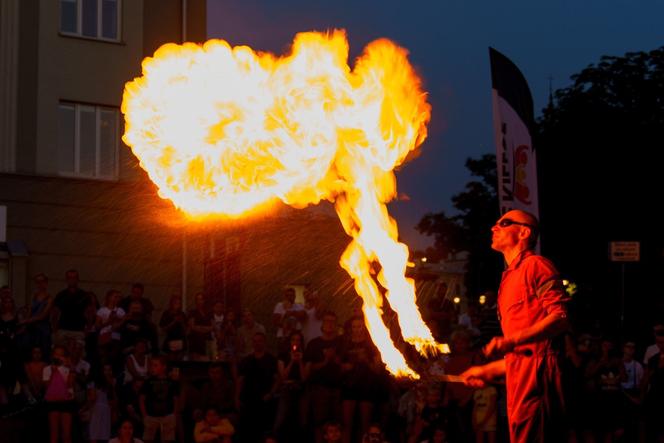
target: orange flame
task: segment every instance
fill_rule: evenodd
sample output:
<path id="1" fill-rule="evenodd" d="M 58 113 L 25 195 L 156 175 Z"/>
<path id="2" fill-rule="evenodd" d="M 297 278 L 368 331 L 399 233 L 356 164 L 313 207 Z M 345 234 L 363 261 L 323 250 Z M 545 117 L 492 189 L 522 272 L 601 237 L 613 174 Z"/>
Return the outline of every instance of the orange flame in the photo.
<path id="1" fill-rule="evenodd" d="M 444 350 L 433 338 L 416 307 L 413 281 L 404 277 L 409 249 L 397 240 L 397 227 L 384 205 L 396 196 L 396 181 L 393 171 L 425 138 L 431 111 L 419 79 L 407 60 L 407 51 L 384 39 L 370 43 L 351 71 L 347 63 L 349 47 L 343 30 L 329 33 L 303 33 L 296 35 L 290 55 L 279 58 L 267 53 L 257 53 L 243 46 L 233 48 L 223 40 L 210 40 L 204 46 L 166 44 L 143 62 L 143 77 L 126 84 L 122 106 L 126 121 L 125 140 L 159 189 L 159 194 L 193 217 L 214 214 L 241 216 L 278 200 L 299 208 L 325 200 L 333 201 L 344 228 L 353 239 L 341 259 L 341 264 L 355 280 L 355 288 L 364 301 L 363 308 L 369 332 L 389 370 L 396 375 L 418 378 L 391 341 L 389 332 L 382 320 L 382 296 L 378 283 L 385 289 L 385 297 L 398 315 L 403 338 L 423 353 Z M 381 265 L 377 283 L 369 272 L 373 264 Z"/>

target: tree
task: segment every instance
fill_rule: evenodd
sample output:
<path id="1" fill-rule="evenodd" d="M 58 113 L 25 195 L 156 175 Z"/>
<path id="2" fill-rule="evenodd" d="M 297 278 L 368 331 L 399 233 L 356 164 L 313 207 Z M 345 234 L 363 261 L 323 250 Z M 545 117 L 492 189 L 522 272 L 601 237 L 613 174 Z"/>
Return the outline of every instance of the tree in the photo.
<path id="1" fill-rule="evenodd" d="M 426 214 L 416 227 L 420 233 L 434 237 L 434 246 L 426 253 L 437 260 L 462 251 L 468 251 L 468 261 L 465 285 L 472 297 L 487 289 L 495 289 L 502 269 L 500 256 L 490 249 L 491 239 L 491 228 L 500 215 L 496 191 L 497 182 L 495 154 L 486 154 L 478 159 L 467 158 L 466 167 L 473 177 L 477 177 L 481 180 L 473 180 L 466 184 L 465 191 L 453 196 L 452 203 L 459 213 L 449 217 L 444 211 Z"/>
<path id="2" fill-rule="evenodd" d="M 662 199 L 662 190 L 659 154 L 664 147 L 664 47 L 650 52 L 628 53 L 621 57 L 607 56 L 572 77 L 573 85 L 555 92 L 556 101 L 546 108 L 538 122 L 534 139 L 538 160 L 540 215 L 542 227 L 542 251 L 556 262 L 563 273 L 585 288 L 590 313 L 602 321 L 605 329 L 619 327 L 621 266 L 608 260 L 608 245 L 610 241 L 629 240 L 641 242 L 641 263 L 627 263 L 625 268 L 626 316 L 628 322 L 641 322 L 646 328 L 653 305 L 662 303 L 663 291 L 652 291 L 662 286 L 655 279 L 664 269 L 662 223 L 654 214 Z"/>

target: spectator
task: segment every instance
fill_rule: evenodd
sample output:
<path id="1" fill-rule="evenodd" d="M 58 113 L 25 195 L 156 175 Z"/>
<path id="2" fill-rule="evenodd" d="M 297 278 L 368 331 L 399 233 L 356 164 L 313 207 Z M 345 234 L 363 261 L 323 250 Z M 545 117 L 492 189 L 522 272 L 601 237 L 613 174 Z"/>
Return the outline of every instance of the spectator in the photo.
<path id="1" fill-rule="evenodd" d="M 662 417 L 664 417 L 664 330 L 661 334 L 657 330 L 656 337 L 656 344 L 659 352 L 653 355 L 648 361 L 646 372 L 643 383 L 644 407 L 647 427 L 649 436 L 659 442 L 664 442 L 664 427 L 662 424 Z"/>
<path id="2" fill-rule="evenodd" d="M 147 341 L 144 339 L 138 339 L 133 349 L 131 354 L 127 356 L 124 371 L 124 383 L 127 384 L 138 378 L 143 379 L 147 378 L 150 365 L 150 359 L 147 354 Z"/>
<path id="3" fill-rule="evenodd" d="M 196 416 L 201 415 L 202 417 L 203 412 L 213 407 L 223 416 L 229 418 L 232 423 L 237 423 L 237 411 L 235 407 L 236 390 L 232 375 L 228 373 L 223 363 L 219 362 L 214 362 L 209 366 L 208 371 L 209 381 L 203 384 L 200 390 L 199 403 L 194 414 Z"/>
<path id="4" fill-rule="evenodd" d="M 129 307 L 132 302 L 139 302 L 141 305 L 143 314 L 147 320 L 152 321 L 152 314 L 154 310 L 154 306 L 148 297 L 144 297 L 144 285 L 141 283 L 134 283 L 131 288 L 130 294 L 123 299 L 120 305 L 125 312 L 129 312 Z"/>
<path id="5" fill-rule="evenodd" d="M 341 382 L 343 441 L 347 443 L 358 440 L 353 437 L 354 431 L 358 431 L 359 435 L 364 435 L 367 431 L 372 418 L 374 404 L 379 388 L 378 382 L 382 365 L 377 350 L 369 338 L 364 322 L 362 318 L 354 318 L 351 324 L 350 336 L 344 338 L 340 351 L 341 371 Z M 359 423 L 355 423 L 356 412 L 359 417 Z"/>
<path id="6" fill-rule="evenodd" d="M 13 394 L 20 376 L 21 366 L 21 361 L 19 356 L 15 338 L 16 337 L 19 323 L 15 308 L 14 299 L 9 295 L 5 295 L 0 298 L 0 406 L 9 403 L 10 398 Z"/>
<path id="7" fill-rule="evenodd" d="M 594 377 L 595 385 L 598 389 L 597 394 L 597 412 L 598 416 L 597 427 L 603 441 L 613 441 L 622 437 L 624 433 L 624 399 L 621 389 L 621 383 L 626 380 L 621 355 L 615 348 L 614 342 L 610 339 L 604 338 L 601 343 L 601 354 L 599 360 L 589 367 L 588 375 Z"/>
<path id="8" fill-rule="evenodd" d="M 104 305 L 97 312 L 98 345 L 99 347 L 100 360 L 112 362 L 118 361 L 120 357 L 121 347 L 121 335 L 119 331 L 122 324 L 122 319 L 125 315 L 125 311 L 119 306 L 121 299 L 121 295 L 119 291 L 112 289 L 106 293 Z"/>
<path id="9" fill-rule="evenodd" d="M 165 336 L 163 347 L 164 352 L 166 352 L 170 361 L 174 361 L 181 360 L 186 350 L 186 331 L 187 321 L 186 316 L 182 309 L 182 299 L 180 295 L 175 294 L 170 297 L 168 309 L 164 311 L 160 320 L 159 325 Z"/>
<path id="10" fill-rule="evenodd" d="M 143 443 L 143 441 L 139 439 L 134 437 L 134 426 L 131 420 L 122 421 L 118 430 L 118 435 L 114 438 L 109 441 L 109 443 Z"/>
<path id="11" fill-rule="evenodd" d="M 636 344 L 632 341 L 626 341 L 623 346 L 623 362 L 625 378 L 621 384 L 621 388 L 624 395 L 624 404 L 626 441 L 638 441 L 638 437 L 640 430 L 640 406 L 641 402 L 640 393 L 640 389 L 644 375 L 643 365 L 634 358 L 636 349 Z"/>
<path id="12" fill-rule="evenodd" d="M 228 311 L 222 323 L 219 328 L 215 333 L 217 349 L 217 354 L 216 359 L 224 361 L 236 361 L 237 359 L 240 340 L 238 334 L 238 329 L 236 323 L 236 316 L 234 311 Z"/>
<path id="13" fill-rule="evenodd" d="M 659 348 L 657 344 L 657 337 L 664 335 L 664 323 L 657 322 L 653 327 L 653 334 L 655 341 L 652 345 L 648 346 L 645 352 L 643 363 L 647 366 L 649 361 L 651 357 L 660 352 Z"/>
<path id="14" fill-rule="evenodd" d="M 89 302 L 89 298 L 86 292 L 79 288 L 79 276 L 78 271 L 71 269 L 65 273 L 67 287 L 57 294 L 53 303 L 55 322 L 54 320 L 55 327 L 53 333 L 53 340 L 55 345 L 66 346 L 69 339 L 78 341 L 83 344 L 85 343 L 85 332 L 86 322 L 85 311 Z"/>
<path id="15" fill-rule="evenodd" d="M 156 353 L 158 349 L 156 331 L 153 324 L 145 317 L 142 310 L 143 308 L 140 302 L 136 301 L 129 304 L 129 312 L 123 317 L 120 329 L 122 348 L 124 354 L 127 355 L 131 353 L 135 345 L 139 339 L 146 340 L 149 344 L 149 352 Z"/>
<path id="16" fill-rule="evenodd" d="M 294 331 L 289 338 L 290 346 L 288 352 L 283 353 L 278 356 L 279 390 L 277 410 L 274 426 L 275 433 L 281 441 L 293 442 L 298 441 L 302 436 L 301 430 L 305 423 L 303 416 L 304 412 L 304 384 L 307 378 L 307 369 L 303 359 L 304 349 L 304 341 L 302 333 Z"/>
<path id="17" fill-rule="evenodd" d="M 225 315 L 224 306 L 223 302 L 218 300 L 213 303 L 212 308 L 212 324 L 214 333 L 217 334 L 221 331 L 222 326 L 224 323 Z"/>
<path id="18" fill-rule="evenodd" d="M 277 362 L 275 357 L 266 350 L 266 338 L 264 334 L 256 333 L 253 339 L 253 353 L 240 361 L 238 372 L 239 377 L 236 395 L 236 406 L 240 413 L 240 437 L 242 442 L 253 442 L 259 439 L 261 435 L 269 429 L 273 423 L 273 406 L 277 383 Z"/>
<path id="19" fill-rule="evenodd" d="M 99 441 L 106 442 L 110 437 L 112 424 L 117 416 L 117 405 L 116 384 L 111 365 L 105 363 L 95 378 L 94 382 L 89 385 L 88 392 L 88 405 L 90 410 L 89 433 L 89 442 L 95 442 Z"/>
<path id="20" fill-rule="evenodd" d="M 474 435 L 472 424 L 473 394 L 473 390 L 469 387 L 461 383 L 451 383 L 446 388 L 446 398 L 444 402 L 448 407 L 450 411 L 450 418 L 453 424 L 453 429 L 448 429 L 448 431 L 455 431 L 454 436 L 460 435 L 457 439 L 463 441 L 468 437 Z M 471 349 L 471 337 L 466 328 L 458 328 L 452 333 L 450 342 L 451 352 L 446 362 L 445 371 L 450 374 L 461 374 L 472 366 L 481 362 L 477 353 Z"/>
<path id="21" fill-rule="evenodd" d="M 327 311 L 323 314 L 322 323 L 322 335 L 314 339 L 307 345 L 304 357 L 307 364 L 307 369 L 309 376 L 309 391 L 308 396 L 310 403 L 309 407 L 312 415 L 313 423 L 316 434 L 316 442 L 319 443 L 323 441 L 322 425 L 331 420 L 338 421 L 340 414 L 341 393 L 340 389 L 341 373 L 341 363 L 340 359 L 341 341 L 338 335 L 337 317 L 334 312 Z"/>
<path id="22" fill-rule="evenodd" d="M 472 422 L 476 443 L 496 443 L 497 417 L 497 389 L 488 383 L 486 386 L 476 389 L 473 394 L 473 399 Z"/>
<path id="23" fill-rule="evenodd" d="M 194 441 L 197 443 L 203 443 L 207 442 L 212 443 L 231 443 L 231 439 L 234 433 L 234 428 L 230 421 L 225 418 L 220 417 L 219 412 L 214 408 L 208 408 L 204 418 L 196 424 L 194 431 Z"/>
<path id="24" fill-rule="evenodd" d="M 238 353 L 239 357 L 244 357 L 250 354 L 252 351 L 251 345 L 253 337 L 256 333 L 260 333 L 265 334 L 266 332 L 265 327 L 261 324 L 255 321 L 253 314 L 249 309 L 244 309 L 242 315 L 242 323 L 238 328 L 238 347 L 239 345 Z"/>
<path id="25" fill-rule="evenodd" d="M 174 442 L 176 437 L 176 407 L 180 393 L 180 388 L 177 382 L 167 376 L 167 359 L 163 356 L 156 356 L 150 362 L 150 376 L 145 382 L 139 400 L 140 407 L 144 422 L 144 439 L 146 443 L 154 442 L 157 432 L 159 432 L 161 442 Z"/>
<path id="26" fill-rule="evenodd" d="M 143 416 L 141 415 L 140 400 L 140 396 L 145 380 L 141 378 L 136 378 L 130 383 L 125 385 L 120 389 L 118 414 L 121 421 L 131 420 L 136 435 L 143 435 Z"/>
<path id="27" fill-rule="evenodd" d="M 447 429 L 447 419 L 448 415 L 442 403 L 441 389 L 437 386 L 433 386 L 428 389 L 425 406 L 422 409 L 415 422 L 414 430 L 408 441 L 410 443 L 416 443 L 427 439 L 431 440 L 434 434 L 434 430 L 438 428 Z"/>
<path id="28" fill-rule="evenodd" d="M 319 292 L 308 287 L 307 288 L 304 293 L 304 299 L 305 301 L 304 308 L 306 315 L 303 321 L 303 326 L 302 331 L 304 338 L 304 343 L 307 344 L 313 339 L 321 336 L 321 330 L 323 309 L 320 304 Z"/>
<path id="29" fill-rule="evenodd" d="M 277 329 L 277 334 L 276 336 L 278 341 L 288 340 L 288 334 L 284 333 L 284 328 L 290 320 L 294 323 L 295 330 L 302 330 L 302 322 L 306 317 L 306 312 L 303 306 L 299 303 L 295 303 L 296 293 L 293 288 L 286 288 L 283 292 L 283 297 L 282 301 L 278 302 L 275 307 L 273 313 L 273 321 L 274 325 Z"/>
<path id="30" fill-rule="evenodd" d="M 195 294 L 195 308 L 189 313 L 188 320 L 189 328 L 188 345 L 190 358 L 194 361 L 205 361 L 209 360 L 208 352 L 208 342 L 211 341 L 213 328 L 211 315 L 205 307 L 205 300 L 202 293 Z"/>
<path id="31" fill-rule="evenodd" d="M 61 437 L 63 443 L 72 443 L 72 421 L 73 413 L 77 410 L 77 406 L 73 399 L 73 374 L 70 368 L 70 363 L 64 347 L 59 346 L 55 346 L 52 351 L 52 363 L 44 368 L 42 379 L 46 387 L 44 399 L 48 413 L 50 443 L 58 443 Z"/>
<path id="32" fill-rule="evenodd" d="M 322 427 L 322 431 L 323 441 L 326 443 L 340 443 L 342 440 L 342 431 L 341 424 L 334 421 L 325 423 Z"/>
<path id="33" fill-rule="evenodd" d="M 54 300 L 48 291 L 48 279 L 45 274 L 40 273 L 35 276 L 35 282 L 37 289 L 33 296 L 28 316 L 19 324 L 26 327 L 28 348 L 31 349 L 35 346 L 39 346 L 44 359 L 49 359 L 51 348 L 51 316 Z"/>
<path id="34" fill-rule="evenodd" d="M 362 443 L 389 443 L 385 441 L 385 437 L 381 428 L 379 424 L 373 423 L 369 425 L 366 433 L 364 434 L 362 439 Z"/>
<path id="35" fill-rule="evenodd" d="M 44 385 L 42 377 L 43 377 L 43 371 L 46 366 L 46 364 L 43 358 L 41 347 L 37 346 L 32 348 L 31 355 L 31 360 L 25 363 L 24 368 L 27 381 L 27 391 L 31 400 L 41 400 L 43 395 Z"/>

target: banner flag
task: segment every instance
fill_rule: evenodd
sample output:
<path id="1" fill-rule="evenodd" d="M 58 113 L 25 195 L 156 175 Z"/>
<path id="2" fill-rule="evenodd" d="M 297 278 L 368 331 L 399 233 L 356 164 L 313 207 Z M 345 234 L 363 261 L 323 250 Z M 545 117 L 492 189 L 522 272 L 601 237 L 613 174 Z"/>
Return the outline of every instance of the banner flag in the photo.
<path id="1" fill-rule="evenodd" d="M 497 153 L 496 157 L 497 163 L 498 195 L 501 215 L 512 209 L 520 209 L 530 212 L 539 218 L 536 157 L 531 137 L 534 120 L 533 101 L 528 85 L 523 75 L 513 62 L 493 48 L 489 48 L 491 69 L 493 118 Z"/>

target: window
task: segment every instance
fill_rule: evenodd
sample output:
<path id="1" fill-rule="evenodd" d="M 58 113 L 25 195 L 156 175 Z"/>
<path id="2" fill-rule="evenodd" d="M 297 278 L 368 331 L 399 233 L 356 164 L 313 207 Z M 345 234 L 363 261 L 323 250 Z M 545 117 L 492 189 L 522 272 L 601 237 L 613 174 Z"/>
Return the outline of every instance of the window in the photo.
<path id="1" fill-rule="evenodd" d="M 119 41 L 120 17 L 120 0 L 60 0 L 60 32 L 65 34 L 112 41 Z"/>
<path id="2" fill-rule="evenodd" d="M 117 179 L 118 170 L 119 111 L 115 108 L 62 102 L 59 107 L 58 144 L 58 171 L 60 175 L 90 178 L 109 179 Z"/>

